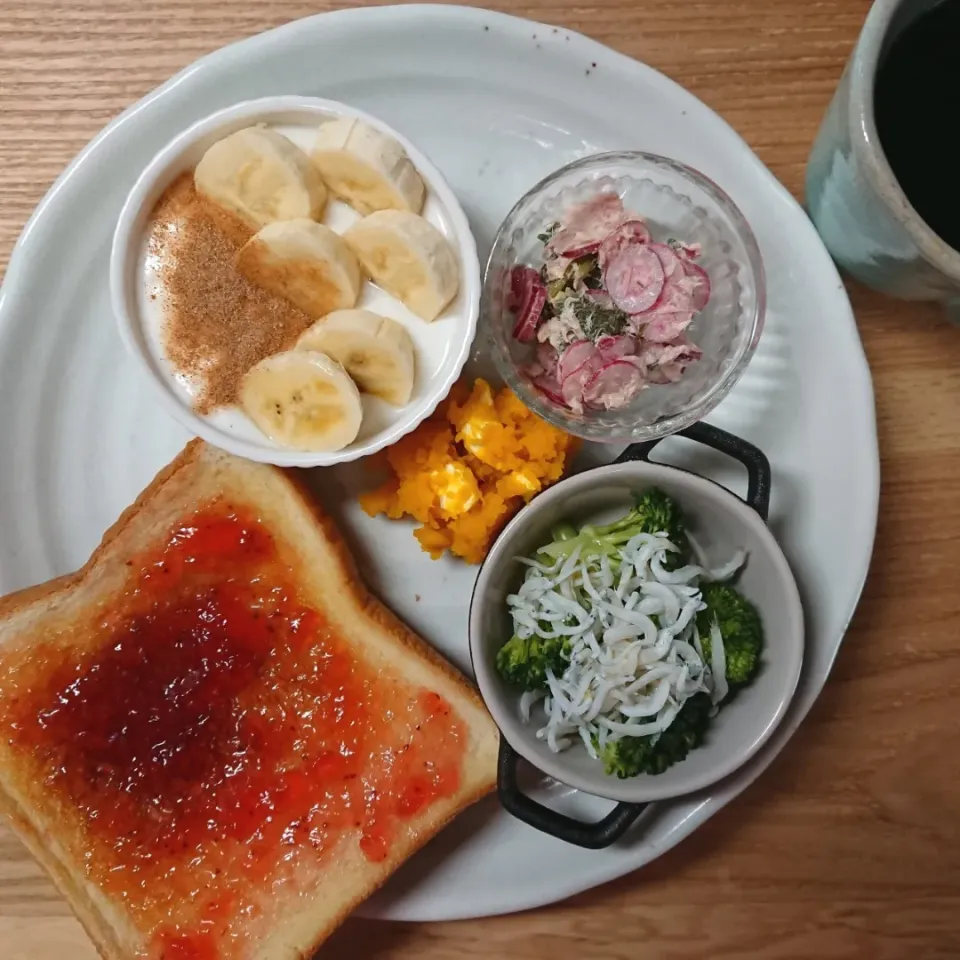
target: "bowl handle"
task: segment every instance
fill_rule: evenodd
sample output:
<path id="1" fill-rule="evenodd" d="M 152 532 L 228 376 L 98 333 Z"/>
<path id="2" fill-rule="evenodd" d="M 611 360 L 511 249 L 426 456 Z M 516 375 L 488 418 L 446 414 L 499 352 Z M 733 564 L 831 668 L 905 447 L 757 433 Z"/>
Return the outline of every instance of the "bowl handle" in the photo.
<path id="1" fill-rule="evenodd" d="M 748 474 L 748 487 L 746 502 L 765 522 L 768 518 L 771 484 L 771 471 L 768 459 L 758 447 L 734 435 L 704 422 L 699 422 L 677 432 L 681 436 L 694 440 L 736 459 L 745 466 Z M 647 462 L 653 449 L 663 437 L 654 440 L 629 446 L 617 459 L 617 463 L 641 460 Z"/>
<path id="2" fill-rule="evenodd" d="M 649 804 L 620 803 L 605 817 L 593 823 L 584 823 L 548 808 L 522 793 L 517 782 L 517 769 L 520 757 L 501 735 L 500 741 L 498 769 L 498 793 L 501 804 L 511 815 L 540 831 L 571 844 L 591 849 L 601 849 L 612 844 L 622 836 Z"/>

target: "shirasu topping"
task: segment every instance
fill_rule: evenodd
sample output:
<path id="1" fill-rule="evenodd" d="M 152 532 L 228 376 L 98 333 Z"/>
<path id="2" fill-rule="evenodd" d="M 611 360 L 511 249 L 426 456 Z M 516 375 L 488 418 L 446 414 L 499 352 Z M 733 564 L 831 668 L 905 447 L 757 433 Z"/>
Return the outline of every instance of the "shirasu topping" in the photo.
<path id="1" fill-rule="evenodd" d="M 628 736 L 659 736 L 670 726 L 688 698 L 706 692 L 717 705 L 728 693 L 723 641 L 716 621 L 710 630 L 710 662 L 705 662 L 695 614 L 704 609 L 699 582 L 728 579 L 743 563 L 746 555 L 740 550 L 721 568 L 707 569 L 698 549 L 700 563 L 669 569 L 669 556 L 680 550 L 664 533 L 637 534 L 613 556 L 582 556 L 579 548 L 568 557 L 551 563 L 522 557 L 528 569 L 519 591 L 507 598 L 516 634 L 522 638 L 566 639 L 568 663 L 561 675 L 547 669 L 547 691 L 524 692 L 520 705 L 522 718 L 529 721 L 534 706 L 540 701 L 547 721 L 536 733 L 555 753 L 567 748 L 579 738 L 594 759 L 607 743 Z"/>

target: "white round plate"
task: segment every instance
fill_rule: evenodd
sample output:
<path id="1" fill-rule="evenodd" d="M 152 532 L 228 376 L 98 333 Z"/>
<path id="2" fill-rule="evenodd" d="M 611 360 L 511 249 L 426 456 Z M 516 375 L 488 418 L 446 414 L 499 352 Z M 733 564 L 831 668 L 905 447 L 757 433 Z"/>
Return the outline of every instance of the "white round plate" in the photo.
<path id="1" fill-rule="evenodd" d="M 122 340 L 140 364 L 159 401 L 187 429 L 211 443 L 240 456 L 284 466 L 329 466 L 373 454 L 411 431 L 433 411 L 458 378 L 469 355 L 479 312 L 480 268 L 469 224 L 454 194 L 436 167 L 408 140 L 375 117 L 344 104 L 318 98 L 287 95 L 244 101 L 204 118 L 182 131 L 152 159 L 133 187 L 120 214 L 111 254 L 111 291 Z M 342 449 L 330 452 L 305 451 L 288 448 L 264 436 L 238 407 L 228 406 L 201 417 L 192 407 L 199 385 L 176 371 L 166 358 L 162 324 L 167 304 L 156 255 L 150 252 L 148 222 L 163 191 L 184 171 L 192 169 L 212 144 L 237 130 L 259 123 L 267 124 L 309 152 L 321 122 L 340 117 L 356 118 L 400 141 L 428 188 L 422 215 L 445 236 L 458 261 L 460 281 L 456 296 L 435 321 L 427 323 L 374 284 L 364 280 L 357 307 L 391 318 L 405 327 L 413 341 L 416 358 L 415 386 L 409 402 L 400 409 L 375 396 L 362 394 L 363 420 L 357 439 Z M 352 208 L 330 197 L 321 222 L 341 234 L 361 218 Z"/>
<path id="2" fill-rule="evenodd" d="M 805 672 L 790 712 L 775 735 L 747 767 L 702 795 L 656 806 L 642 828 L 607 850 L 596 852 L 567 846 L 511 819 L 490 799 L 464 814 L 406 866 L 365 909 L 367 915 L 411 920 L 448 919 L 520 910 L 557 900 L 632 871 L 675 845 L 749 784 L 784 746 L 824 684 L 863 585 L 876 527 L 879 473 L 871 381 L 850 307 L 838 274 L 803 211 L 728 125 L 690 94 L 653 70 L 568 31 L 474 9 L 434 6 L 359 9 L 318 16 L 225 48 L 186 70 L 117 119 L 76 159 L 38 208 L 12 257 L 0 304 L 0 407 L 8 412 L 0 429 L 0 592 L 41 581 L 81 565 L 106 529 L 188 438 L 185 432 L 157 406 L 117 336 L 108 298 L 108 258 L 112 231 L 126 192 L 154 153 L 195 119 L 242 99 L 281 94 L 323 95 L 367 110 L 403 132 L 431 158 L 457 192 L 485 257 L 499 222 L 522 192 L 559 165 L 594 152 L 634 148 L 672 156 L 704 171 L 731 195 L 753 227 L 763 252 L 769 285 L 767 323 L 758 351 L 742 379 L 709 419 L 765 450 L 775 470 L 770 524 L 798 579 L 807 617 Z M 340 521 L 373 588 L 395 611 L 463 668 L 467 668 L 467 609 L 476 569 L 448 560 L 434 562 L 418 550 L 409 525 L 364 516 L 352 498 L 366 476 L 362 462 L 314 472 L 317 490 Z M 658 457 L 712 476 L 741 493 L 746 485 L 730 465 L 683 440 L 664 441 Z M 610 803 L 542 782 L 536 790 L 565 811 L 596 818 Z M 619 451 L 592 449 L 584 459 L 609 460 Z"/>

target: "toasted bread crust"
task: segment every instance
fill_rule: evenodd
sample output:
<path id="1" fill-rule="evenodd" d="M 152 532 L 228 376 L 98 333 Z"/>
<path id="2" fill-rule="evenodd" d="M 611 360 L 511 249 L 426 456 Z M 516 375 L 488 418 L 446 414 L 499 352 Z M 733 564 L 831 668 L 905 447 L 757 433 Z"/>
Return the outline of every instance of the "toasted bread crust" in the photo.
<path id="1" fill-rule="evenodd" d="M 320 945 L 358 904 L 381 886 L 398 867 L 466 807 L 491 791 L 495 784 L 496 731 L 476 690 L 455 668 L 389 611 L 366 587 L 346 543 L 332 519 L 322 509 L 299 475 L 237 460 L 238 470 L 273 471 L 271 481 L 281 479 L 296 506 L 315 521 L 317 529 L 339 571 L 329 571 L 345 583 L 349 597 L 344 599 L 381 635 L 439 672 L 456 690 L 457 702 L 467 713 L 475 750 L 474 767 L 461 792 L 450 801 L 439 805 L 421 826 L 398 837 L 386 860 L 357 894 L 336 905 L 322 904 L 313 909 L 309 944 L 294 947 L 290 944 L 257 952 L 257 960 L 309 960 Z M 193 440 L 151 483 L 106 532 L 86 564 L 76 572 L 0 599 L 0 629 L 4 621 L 30 608 L 47 606 L 81 588 L 110 557 L 116 542 L 168 486 L 183 478 L 188 490 L 190 478 L 180 475 L 196 466 L 205 468 L 204 458 L 209 457 L 212 468 L 231 467 L 233 459 L 209 448 L 201 440 Z M 133 960 L 143 954 L 132 948 L 92 896 L 83 875 L 58 855 L 46 833 L 6 788 L 0 776 L 0 813 L 8 818 L 14 831 L 46 870 L 73 909 L 104 960 Z"/>

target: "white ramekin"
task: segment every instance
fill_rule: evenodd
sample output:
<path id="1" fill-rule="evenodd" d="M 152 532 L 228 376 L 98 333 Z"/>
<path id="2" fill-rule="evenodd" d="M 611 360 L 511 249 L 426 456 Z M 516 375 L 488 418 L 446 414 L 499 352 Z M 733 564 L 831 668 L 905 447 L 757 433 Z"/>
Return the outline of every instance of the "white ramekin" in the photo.
<path id="1" fill-rule="evenodd" d="M 140 367 L 163 406 L 184 427 L 218 447 L 250 459 L 284 466 L 313 467 L 349 461 L 374 453 L 404 436 L 431 414 L 459 376 L 468 357 L 476 330 L 480 291 L 480 269 L 475 242 L 461 205 L 438 169 L 410 141 L 378 119 L 342 103 L 304 96 L 278 96 L 242 102 L 202 119 L 174 138 L 147 166 L 128 195 L 117 224 L 111 254 L 110 281 L 112 302 L 122 340 Z M 402 144 L 428 187 L 424 215 L 441 229 L 456 251 L 460 269 L 460 290 L 453 302 L 433 324 L 421 320 L 367 282 L 359 305 L 391 316 L 405 324 L 413 337 L 419 363 L 413 398 L 404 408 L 390 408 L 382 401 L 364 396 L 364 425 L 357 440 L 338 452 L 323 453 L 301 451 L 278 445 L 259 432 L 238 408 L 225 408 L 203 416 L 194 411 L 189 390 L 164 357 L 159 328 L 161 307 L 151 307 L 147 294 L 146 243 L 150 214 L 165 189 L 182 173 L 193 168 L 208 147 L 234 131 L 259 123 L 312 127 L 335 117 L 354 117 L 393 136 Z M 336 216 L 354 216 L 337 204 Z"/>

